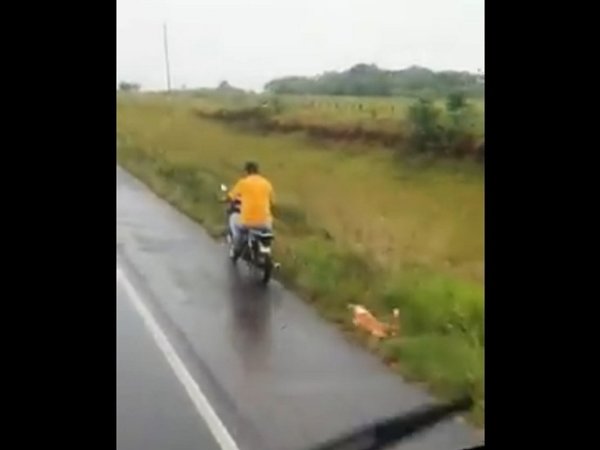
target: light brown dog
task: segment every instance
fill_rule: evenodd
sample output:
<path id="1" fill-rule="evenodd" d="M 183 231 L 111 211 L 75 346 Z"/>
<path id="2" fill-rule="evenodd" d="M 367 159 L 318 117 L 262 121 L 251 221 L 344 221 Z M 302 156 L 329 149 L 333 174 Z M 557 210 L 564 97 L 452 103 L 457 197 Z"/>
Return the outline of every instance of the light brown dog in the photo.
<path id="1" fill-rule="evenodd" d="M 399 333 L 400 323 L 400 318 L 399 311 L 396 307 L 393 311 L 393 323 L 390 324 L 379 321 L 371 312 L 361 305 L 349 304 L 348 307 L 353 313 L 353 324 L 357 327 L 369 332 L 371 335 L 381 339 L 391 336 L 395 336 Z"/>

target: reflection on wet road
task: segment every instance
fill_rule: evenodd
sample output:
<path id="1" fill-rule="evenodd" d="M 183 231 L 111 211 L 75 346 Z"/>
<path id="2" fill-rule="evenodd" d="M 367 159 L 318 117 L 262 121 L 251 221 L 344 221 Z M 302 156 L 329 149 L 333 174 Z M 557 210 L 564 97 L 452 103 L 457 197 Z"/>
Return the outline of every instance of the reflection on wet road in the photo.
<path id="1" fill-rule="evenodd" d="M 236 351 L 243 362 L 244 372 L 247 377 L 259 376 L 269 370 L 269 358 L 272 346 L 271 321 L 272 300 L 269 289 L 248 278 L 242 276 L 233 266 L 229 268 L 231 278 L 229 283 L 230 293 L 228 300 L 231 311 L 231 323 L 228 327 L 232 337 L 232 346 Z"/>

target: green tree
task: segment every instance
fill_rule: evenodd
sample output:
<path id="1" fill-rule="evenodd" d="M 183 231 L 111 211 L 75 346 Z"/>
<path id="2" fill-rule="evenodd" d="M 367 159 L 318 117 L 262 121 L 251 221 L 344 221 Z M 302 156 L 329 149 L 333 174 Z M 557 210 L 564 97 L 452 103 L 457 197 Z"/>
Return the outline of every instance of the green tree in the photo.
<path id="1" fill-rule="evenodd" d="M 466 107 L 467 105 L 465 94 L 461 92 L 455 92 L 448 95 L 446 103 L 446 108 L 448 112 L 456 112 Z"/>
<path id="2" fill-rule="evenodd" d="M 313 77 L 288 77 L 272 80 L 265 86 L 266 90 L 273 93 L 305 95 L 311 94 L 330 95 L 375 96 L 405 95 L 422 96 L 426 92 L 434 96 L 443 96 L 453 92 L 463 92 L 472 95 L 483 95 L 483 86 L 480 75 L 463 72 L 450 71 L 436 72 L 425 68 L 413 66 L 403 70 L 395 71 L 381 69 L 374 65 L 364 64 L 358 64 L 345 71 L 341 72 L 329 72 Z"/>
<path id="3" fill-rule="evenodd" d="M 408 119 L 410 126 L 410 139 L 415 149 L 420 152 L 426 152 L 431 151 L 435 152 L 439 151 L 444 129 L 441 126 L 442 111 L 434 105 L 431 100 L 420 98 L 408 108 Z"/>
<path id="4" fill-rule="evenodd" d="M 460 157 L 470 155 L 475 156 L 476 152 L 476 114 L 472 105 L 466 99 L 465 95 L 460 92 L 456 92 L 449 95 L 446 102 L 446 117 L 444 123 L 444 141 L 445 152 L 450 155 Z"/>
<path id="5" fill-rule="evenodd" d="M 140 84 L 123 81 L 122 80 L 119 84 L 119 90 L 125 92 L 135 92 L 139 91 L 141 87 Z"/>

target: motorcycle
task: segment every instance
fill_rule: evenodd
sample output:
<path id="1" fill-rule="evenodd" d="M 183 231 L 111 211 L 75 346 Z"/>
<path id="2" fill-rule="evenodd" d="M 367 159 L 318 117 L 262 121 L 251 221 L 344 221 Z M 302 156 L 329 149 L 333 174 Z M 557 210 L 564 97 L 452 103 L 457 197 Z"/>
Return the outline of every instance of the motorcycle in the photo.
<path id="1" fill-rule="evenodd" d="M 228 206 L 226 214 L 227 220 L 226 231 L 226 237 L 229 249 L 229 255 L 234 263 L 240 258 L 245 261 L 249 269 L 252 274 L 258 274 L 262 283 L 267 284 L 271 277 L 274 269 L 279 266 L 272 260 L 272 242 L 274 239 L 274 235 L 270 230 L 256 229 L 248 229 L 243 236 L 244 241 L 238 253 L 235 250 L 232 227 L 232 221 L 240 212 L 240 201 L 227 199 Z M 226 185 L 222 184 L 220 189 L 224 194 L 228 190 Z"/>

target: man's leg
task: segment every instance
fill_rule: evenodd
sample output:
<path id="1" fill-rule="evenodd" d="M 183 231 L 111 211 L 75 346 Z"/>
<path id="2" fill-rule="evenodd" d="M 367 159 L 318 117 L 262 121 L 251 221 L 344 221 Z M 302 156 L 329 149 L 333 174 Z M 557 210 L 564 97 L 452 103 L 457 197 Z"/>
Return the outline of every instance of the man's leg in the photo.
<path id="1" fill-rule="evenodd" d="M 229 228 L 231 232 L 232 236 L 232 241 L 235 242 L 238 238 L 238 234 L 239 234 L 238 230 L 237 225 L 239 222 L 239 218 L 240 214 L 238 213 L 231 213 L 229 217 Z"/>
<path id="2" fill-rule="evenodd" d="M 243 226 L 237 221 L 234 225 L 234 253 L 233 258 L 236 259 L 240 257 L 243 246 L 244 240 L 246 236 L 247 228 Z"/>
<path id="3" fill-rule="evenodd" d="M 235 254 L 235 246 L 238 239 L 239 232 L 237 226 L 239 219 L 239 213 L 233 212 L 235 213 L 230 214 L 229 217 L 228 225 L 230 233 L 230 237 L 229 254 L 230 258 L 234 258 Z"/>

